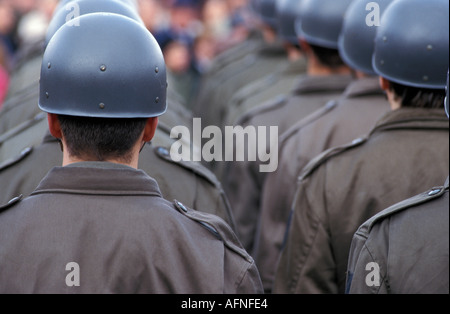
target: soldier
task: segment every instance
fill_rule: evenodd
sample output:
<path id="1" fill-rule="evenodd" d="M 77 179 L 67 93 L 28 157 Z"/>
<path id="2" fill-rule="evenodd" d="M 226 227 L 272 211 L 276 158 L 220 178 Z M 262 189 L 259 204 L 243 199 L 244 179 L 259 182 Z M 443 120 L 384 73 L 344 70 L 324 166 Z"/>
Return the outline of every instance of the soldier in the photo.
<path id="1" fill-rule="evenodd" d="M 283 40 L 289 62 L 286 67 L 277 72 L 274 72 L 256 81 L 247 84 L 236 92 L 231 99 L 226 109 L 226 116 L 224 120 L 224 125 L 229 126 L 237 124 L 237 120 L 244 114 L 254 108 L 279 95 L 284 95 L 289 93 L 295 86 L 297 77 L 306 72 L 306 59 L 299 46 L 299 42 L 295 32 L 295 21 L 301 4 L 299 0 L 280 0 L 276 2 L 276 18 L 279 37 Z"/>
<path id="2" fill-rule="evenodd" d="M 3 109 L 0 113 L 0 135 L 24 122 L 34 118 L 40 112 L 36 102 L 38 98 L 39 71 L 42 59 L 43 48 L 53 35 L 67 20 L 83 14 L 102 11 L 120 14 L 140 21 L 140 17 L 134 8 L 130 7 L 127 0 L 116 1 L 104 0 L 80 0 L 67 3 L 68 7 L 62 6 L 56 9 L 53 17 L 48 28 L 46 37 L 44 43 L 40 42 L 35 45 L 26 53 L 24 52 L 11 81 L 11 87 Z M 78 8 L 75 10 L 75 4 Z"/>
<path id="3" fill-rule="evenodd" d="M 354 235 L 350 251 L 349 264 L 347 274 L 346 293 L 359 294 L 363 293 L 386 294 L 449 294 L 449 181 L 448 176 L 444 186 L 432 188 L 428 191 L 392 206 L 376 215 L 362 225 Z M 449 116 L 449 85 L 447 77 L 447 93 L 445 104 L 447 116 Z"/>
<path id="4" fill-rule="evenodd" d="M 300 26 L 296 30 L 297 36 L 301 38 L 301 46 L 307 57 L 307 73 L 298 77 L 297 85 L 289 95 L 279 97 L 266 104 L 255 108 L 242 116 L 239 120 L 238 124 L 244 127 L 253 126 L 258 127 L 277 126 L 279 136 L 300 120 L 317 110 L 323 107 L 331 100 L 340 96 L 352 80 L 349 67 L 342 62 L 337 49 L 339 32 L 342 26 L 343 16 L 351 0 L 336 1 L 332 0 L 302 0 L 300 10 Z M 226 192 L 230 200 L 236 220 L 238 231 L 245 248 L 250 252 L 253 248 L 259 214 L 260 200 L 265 173 L 260 173 L 258 162 L 235 162 L 226 164 L 222 181 Z"/>
<path id="5" fill-rule="evenodd" d="M 192 119 L 181 104 L 177 106 L 172 95 L 169 109 L 159 120 L 157 131 L 151 145 L 146 145 L 142 152 L 139 167 L 157 180 L 164 195 L 168 200 L 176 197 L 187 205 L 217 215 L 225 220 L 231 226 L 235 228 L 234 219 L 227 199 L 220 183 L 212 173 L 199 163 L 189 162 L 175 162 L 169 157 L 170 146 L 176 141 L 170 137 L 171 129 L 178 125 L 190 126 Z M 27 196 L 32 192 L 51 168 L 61 164 L 62 156 L 58 142 L 48 132 L 48 126 L 45 113 L 40 112 L 31 120 L 25 122 L 0 136 L 0 204 L 4 204 L 12 198 L 20 194 Z M 89 13 L 99 11 L 108 12 L 113 10 L 131 18 L 136 17 L 127 10 L 123 10 L 123 5 L 107 0 L 86 1 L 84 0 L 75 2 L 83 9 L 82 13 Z M 65 20 L 65 10 L 55 15 L 54 24 L 49 30 L 48 41 Z M 190 142 L 183 145 L 191 145 Z"/>
<path id="6" fill-rule="evenodd" d="M 291 208 L 294 198 L 297 180 L 304 166 L 317 155 L 329 148 L 345 144 L 362 135 L 367 134 L 379 118 L 387 112 L 390 108 L 373 70 L 372 63 L 372 57 L 376 27 L 366 24 L 367 6 L 370 0 L 355 0 L 347 10 L 339 42 L 339 51 L 344 60 L 355 72 L 356 79 L 348 86 L 342 97 L 333 101 L 298 123 L 283 135 L 279 152 L 279 166 L 277 171 L 269 173 L 264 183 L 261 205 L 261 216 L 257 231 L 255 247 L 253 254 L 264 284 L 270 286 L 273 282 L 275 276 L 276 266 L 281 249 Z M 377 2 L 381 13 L 393 0 L 381 0 Z"/>
<path id="7" fill-rule="evenodd" d="M 344 293 L 349 251 L 353 234 L 362 223 L 389 206 L 420 193 L 425 187 L 442 185 L 449 171 L 449 124 L 442 108 L 445 95 L 446 74 L 448 67 L 449 39 L 449 3 L 444 1 L 395 0 L 385 11 L 376 35 L 373 62 L 375 72 L 380 75 L 380 85 L 386 92 L 392 110 L 382 117 L 368 135 L 350 144 L 330 149 L 312 160 L 305 168 L 299 180 L 287 242 L 282 252 L 275 279 L 274 293 Z"/>
<path id="8" fill-rule="evenodd" d="M 241 247 L 231 228 L 218 217 L 191 210 L 179 202 L 171 203 L 162 198 L 156 181 L 137 168 L 140 149 L 154 136 L 159 116 L 166 112 L 166 73 L 162 53 L 156 41 L 143 25 L 119 14 L 86 14 L 76 19 L 78 27 L 63 26 L 54 36 L 47 47 L 43 60 L 39 107 L 48 114 L 49 128 L 53 136 L 61 139 L 63 150 L 63 167 L 53 168 L 29 198 L 14 200 L 0 210 L 1 241 L 0 250 L 0 292 L 15 293 L 259 293 L 262 288 L 258 272 L 251 257 Z M 70 277 L 64 269 L 76 269 Z M 120 86 L 122 93 L 109 93 Z"/>
<path id="9" fill-rule="evenodd" d="M 262 19 L 261 31 L 264 39 L 263 43 L 254 53 L 245 55 L 243 58 L 224 67 L 222 71 L 214 75 L 214 79 L 208 76 L 206 85 L 201 85 L 194 110 L 194 115 L 203 118 L 203 125 L 211 125 L 222 127 L 225 112 L 229 101 L 236 91 L 245 85 L 271 73 L 285 68 L 288 62 L 286 52 L 277 36 L 275 14 L 275 4 L 277 0 L 257 0 L 255 6 L 258 16 Z"/>

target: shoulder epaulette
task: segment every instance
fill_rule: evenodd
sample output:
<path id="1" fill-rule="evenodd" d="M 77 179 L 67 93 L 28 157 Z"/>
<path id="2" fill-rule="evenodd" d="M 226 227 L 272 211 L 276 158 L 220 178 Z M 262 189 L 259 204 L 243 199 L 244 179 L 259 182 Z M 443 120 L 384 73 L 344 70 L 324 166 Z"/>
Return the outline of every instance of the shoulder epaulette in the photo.
<path id="1" fill-rule="evenodd" d="M 428 191 L 417 195 L 393 205 L 377 214 L 364 223 L 358 230 L 356 233 L 360 235 L 365 236 L 368 234 L 375 224 L 384 219 L 395 214 L 405 210 L 411 207 L 420 205 L 442 196 L 448 188 L 442 187 L 435 187 Z"/>
<path id="2" fill-rule="evenodd" d="M 217 188 L 221 188 L 221 184 L 213 173 L 199 163 L 194 162 L 182 161 L 175 161 L 171 158 L 169 149 L 162 147 L 155 147 L 154 149 L 157 156 L 162 159 L 170 163 L 175 164 L 194 173 L 204 179 Z"/>
<path id="3" fill-rule="evenodd" d="M 20 195 L 10 200 L 7 204 L 0 206 L 0 213 L 1 213 L 9 209 L 20 202 L 23 198 L 23 195 Z"/>
<path id="4" fill-rule="evenodd" d="M 328 160 L 333 157 L 359 146 L 367 142 L 368 137 L 362 137 L 354 140 L 351 143 L 344 145 L 332 148 L 329 149 L 320 154 L 309 162 L 305 167 L 302 172 L 298 180 L 301 181 L 312 174 L 313 172 Z"/>
<path id="5" fill-rule="evenodd" d="M 288 99 L 289 99 L 289 95 L 280 95 L 264 104 L 253 109 L 246 113 L 242 116 L 237 124 L 242 125 L 246 123 L 255 116 L 256 116 L 275 109 L 287 103 Z"/>
<path id="6" fill-rule="evenodd" d="M 200 224 L 218 239 L 224 243 L 224 245 L 247 260 L 249 263 L 253 263 L 253 260 L 247 252 L 242 247 L 236 235 L 228 224 L 223 220 L 219 217 L 214 215 L 198 211 L 189 208 L 180 202 L 175 200 L 174 205 L 178 212 L 179 212 L 190 219 Z"/>
<path id="7" fill-rule="evenodd" d="M 331 100 L 322 107 L 306 117 L 301 120 L 296 124 L 291 127 L 286 131 L 280 137 L 281 146 L 283 146 L 290 138 L 294 136 L 299 132 L 305 127 L 319 119 L 334 109 L 338 106 L 338 100 Z"/>
<path id="8" fill-rule="evenodd" d="M 28 147 L 24 149 L 23 149 L 20 154 L 19 154 L 13 158 L 7 160 L 1 163 L 0 164 L 0 172 L 18 163 L 23 160 L 31 154 L 33 150 L 33 147 Z"/>

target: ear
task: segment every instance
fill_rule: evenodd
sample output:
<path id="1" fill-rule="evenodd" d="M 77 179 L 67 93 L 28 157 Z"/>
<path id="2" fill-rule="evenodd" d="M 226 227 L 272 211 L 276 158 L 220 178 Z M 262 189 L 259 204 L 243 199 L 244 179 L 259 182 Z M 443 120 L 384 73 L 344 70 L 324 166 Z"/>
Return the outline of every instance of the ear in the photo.
<path id="1" fill-rule="evenodd" d="M 157 128 L 158 122 L 158 118 L 156 117 L 154 118 L 150 118 L 148 119 L 144 130 L 143 141 L 146 142 L 150 142 L 153 138 L 155 134 Z"/>
<path id="2" fill-rule="evenodd" d="M 311 47 L 307 41 L 305 39 L 301 38 L 300 37 L 299 42 L 301 49 L 305 54 L 309 55 L 312 51 Z"/>
<path id="3" fill-rule="evenodd" d="M 389 80 L 385 79 L 385 78 L 380 76 L 379 79 L 380 86 L 382 89 L 382 90 L 386 91 L 390 90 L 391 87 L 390 84 Z"/>
<path id="4" fill-rule="evenodd" d="M 49 130 L 52 136 L 58 139 L 62 139 L 62 133 L 60 124 L 57 115 L 48 113 L 50 114 L 47 115 L 48 120 Z"/>

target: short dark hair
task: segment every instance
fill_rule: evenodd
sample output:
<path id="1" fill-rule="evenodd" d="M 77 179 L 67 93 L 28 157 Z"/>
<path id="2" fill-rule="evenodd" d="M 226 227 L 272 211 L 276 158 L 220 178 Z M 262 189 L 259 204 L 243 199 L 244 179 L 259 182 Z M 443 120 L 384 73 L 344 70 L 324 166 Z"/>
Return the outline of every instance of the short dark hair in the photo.
<path id="1" fill-rule="evenodd" d="M 407 86 L 393 82 L 390 82 L 391 90 L 394 92 L 396 100 L 401 102 L 402 107 L 432 108 L 444 108 L 445 91 L 444 89 L 440 90 L 436 89 L 426 89 Z"/>
<path id="2" fill-rule="evenodd" d="M 346 66 L 345 62 L 342 59 L 337 49 L 332 49 L 318 46 L 309 44 L 315 55 L 319 60 L 321 64 L 331 68 L 334 69 L 344 66 Z"/>
<path id="3" fill-rule="evenodd" d="M 144 129 L 148 119 L 113 119 L 97 118 L 79 117 L 59 115 L 58 118 L 67 147 L 68 153 L 72 156 L 85 160 L 100 161 L 104 161 L 113 158 L 115 158 L 129 162 L 131 159 L 131 150 L 138 140 Z"/>

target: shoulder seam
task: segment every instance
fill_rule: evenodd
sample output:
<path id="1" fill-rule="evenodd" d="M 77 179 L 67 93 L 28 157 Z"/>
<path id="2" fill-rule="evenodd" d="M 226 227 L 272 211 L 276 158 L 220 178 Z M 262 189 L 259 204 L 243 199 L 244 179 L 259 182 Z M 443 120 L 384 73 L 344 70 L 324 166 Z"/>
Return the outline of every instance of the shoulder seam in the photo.
<path id="1" fill-rule="evenodd" d="M 33 150 L 33 147 L 25 147 L 27 148 L 23 149 L 19 155 L 13 158 L 11 158 L 7 160 L 0 164 L 0 171 L 6 170 L 8 168 L 18 163 L 23 160 L 31 154 Z"/>
<path id="2" fill-rule="evenodd" d="M 21 201 L 22 201 L 23 198 L 23 194 L 20 195 L 10 200 L 7 204 L 0 206 L 0 213 L 1 213 L 7 210 L 15 205 Z"/>
<path id="3" fill-rule="evenodd" d="M 365 223 L 358 229 L 357 234 L 361 236 L 366 236 L 377 223 L 382 220 L 388 217 L 401 212 L 410 208 L 416 206 L 423 204 L 432 200 L 440 197 L 444 194 L 447 189 L 442 186 L 440 187 L 435 187 L 427 191 L 402 201 L 387 208 L 374 216 Z"/>
<path id="4" fill-rule="evenodd" d="M 310 161 L 305 167 L 299 177 L 298 181 L 301 181 L 312 174 L 314 171 L 331 158 L 339 155 L 344 152 L 362 145 L 368 141 L 368 137 L 361 137 L 352 141 L 351 143 L 344 145 L 328 149 Z"/>
<path id="5" fill-rule="evenodd" d="M 211 173 L 206 169 L 202 169 L 203 165 L 198 165 L 188 162 L 183 161 L 177 162 L 171 159 L 169 151 L 167 148 L 159 146 L 154 148 L 155 154 L 161 159 L 165 161 L 179 166 L 189 171 L 192 171 L 193 173 L 209 182 L 212 185 L 217 188 L 221 189 L 220 182 L 213 176 L 215 175 Z"/>

